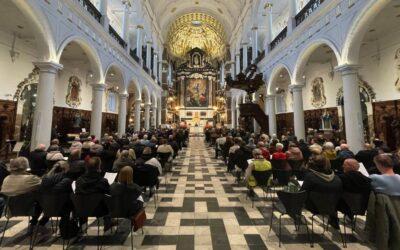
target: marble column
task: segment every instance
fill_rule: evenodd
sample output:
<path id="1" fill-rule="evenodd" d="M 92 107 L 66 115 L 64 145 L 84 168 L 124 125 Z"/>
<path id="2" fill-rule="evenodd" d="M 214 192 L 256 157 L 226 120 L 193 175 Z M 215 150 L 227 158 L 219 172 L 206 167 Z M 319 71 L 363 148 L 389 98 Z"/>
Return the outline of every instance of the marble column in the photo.
<path id="1" fill-rule="evenodd" d="M 240 53 L 237 53 L 235 57 L 235 61 L 236 65 L 235 73 L 238 74 L 241 72 L 240 63 Z"/>
<path id="2" fill-rule="evenodd" d="M 269 130 L 269 134 L 272 135 L 277 135 L 276 113 L 276 99 L 275 95 L 267 95 L 265 100 L 266 102 L 266 113 L 268 114 Z"/>
<path id="3" fill-rule="evenodd" d="M 232 128 L 236 128 L 236 121 L 235 123 L 236 119 L 236 105 L 232 104 L 231 107 L 231 126 Z"/>
<path id="4" fill-rule="evenodd" d="M 254 132 L 256 133 L 260 132 L 260 128 L 261 129 L 257 121 L 255 120 L 257 119 L 253 119 Z M 251 100 L 255 102 L 254 103 L 258 105 L 259 97 L 260 96 L 256 93 L 254 93 L 252 99 L 254 100 Z"/>
<path id="5" fill-rule="evenodd" d="M 168 85 L 170 86 L 174 85 L 172 83 L 172 66 L 171 62 L 168 62 Z"/>
<path id="6" fill-rule="evenodd" d="M 158 103 L 157 114 L 157 127 L 161 125 L 162 123 L 162 111 L 161 98 Z"/>
<path id="7" fill-rule="evenodd" d="M 161 84 L 163 79 L 162 77 L 162 73 L 163 63 L 161 55 L 160 55 L 158 67 L 158 79 Z"/>
<path id="8" fill-rule="evenodd" d="M 92 84 L 92 107 L 91 118 L 90 131 L 91 135 L 95 135 L 96 138 L 101 138 L 102 121 L 102 117 L 103 97 L 106 84 L 99 83 L 101 84 Z"/>
<path id="9" fill-rule="evenodd" d="M 150 103 L 146 103 L 144 107 L 144 128 L 147 130 L 151 129 L 150 128 L 150 111 L 151 105 Z"/>
<path id="10" fill-rule="evenodd" d="M 152 125 L 155 129 L 157 126 L 157 106 L 153 105 L 151 107 L 152 111 L 151 122 L 151 127 Z"/>
<path id="11" fill-rule="evenodd" d="M 135 117 L 134 125 L 135 131 L 138 132 L 140 131 L 141 119 L 141 100 L 139 99 L 135 101 L 135 115 L 134 119 Z"/>
<path id="12" fill-rule="evenodd" d="M 242 60 L 243 62 L 243 66 L 242 70 L 243 72 L 247 69 L 248 65 L 248 44 L 246 43 L 244 43 L 242 44 L 243 48 L 243 56 Z"/>
<path id="13" fill-rule="evenodd" d="M 270 7 L 268 7 L 266 11 L 267 29 L 265 40 L 265 48 L 264 48 L 266 52 L 269 51 L 270 47 L 269 46 L 273 39 L 273 19 L 272 10 L 272 6 Z"/>
<path id="14" fill-rule="evenodd" d="M 256 58 L 258 57 L 258 29 L 257 27 L 253 27 L 252 30 L 252 63 L 254 63 Z"/>
<path id="15" fill-rule="evenodd" d="M 363 147 L 364 141 L 363 131 L 364 131 L 362 116 L 360 97 L 360 92 L 358 82 L 358 69 L 361 68 L 357 65 L 343 65 L 337 67 L 336 71 L 340 72 L 342 76 L 343 86 L 344 113 L 345 121 L 345 127 L 346 137 L 347 143 L 352 151 L 356 153 Z"/>
<path id="16" fill-rule="evenodd" d="M 222 88 L 225 84 L 225 62 L 223 62 L 221 63 L 220 74 L 220 85 Z"/>
<path id="17" fill-rule="evenodd" d="M 149 40 L 146 44 L 146 66 L 149 70 L 151 73 L 151 48 L 152 42 L 150 41 Z"/>
<path id="18" fill-rule="evenodd" d="M 288 30 L 288 35 L 291 34 L 296 27 L 295 16 L 296 18 L 297 10 L 297 0 L 289 0 L 289 13 L 288 26 L 287 24 Z"/>
<path id="19" fill-rule="evenodd" d="M 234 61 L 230 61 L 229 63 L 230 67 L 230 73 L 232 78 L 234 79 L 235 77 L 235 62 Z"/>
<path id="20" fill-rule="evenodd" d="M 103 26 L 107 31 L 108 33 L 109 27 L 109 20 L 107 12 L 108 8 L 108 0 L 100 0 L 100 3 L 99 10 L 102 16 L 101 18 L 101 22 Z"/>
<path id="21" fill-rule="evenodd" d="M 44 144 L 48 147 L 50 143 L 52 127 L 53 109 L 55 83 L 57 72 L 63 68 L 62 64 L 58 64 L 53 62 L 37 62 L 33 64 L 39 68 L 39 82 L 37 88 L 36 106 L 34 115 L 32 131 L 31 144 L 31 150 L 35 149 L 38 144 Z"/>
<path id="22" fill-rule="evenodd" d="M 122 93 L 120 94 L 119 95 L 119 104 L 118 123 L 118 133 L 121 137 L 126 131 L 126 126 L 127 108 L 127 100 L 129 96 L 130 95 L 126 93 Z"/>
<path id="23" fill-rule="evenodd" d="M 141 25 L 137 25 L 136 32 L 137 32 L 136 41 L 136 55 L 143 66 L 142 55 L 142 38 L 143 26 Z"/>
<path id="24" fill-rule="evenodd" d="M 153 60 L 153 72 L 152 70 L 154 77 L 155 75 L 155 80 L 157 83 L 158 79 L 158 68 L 157 70 L 158 62 L 158 57 L 157 53 L 154 53 Z"/>
<path id="25" fill-rule="evenodd" d="M 303 84 L 293 84 L 288 86 L 293 93 L 293 102 L 294 122 L 294 132 L 298 140 L 303 139 L 305 139 L 305 125 L 304 114 L 303 103 L 302 90 L 304 86 Z"/>
<path id="26" fill-rule="evenodd" d="M 236 128 L 240 128 L 240 108 L 239 104 L 237 104 L 236 109 Z"/>

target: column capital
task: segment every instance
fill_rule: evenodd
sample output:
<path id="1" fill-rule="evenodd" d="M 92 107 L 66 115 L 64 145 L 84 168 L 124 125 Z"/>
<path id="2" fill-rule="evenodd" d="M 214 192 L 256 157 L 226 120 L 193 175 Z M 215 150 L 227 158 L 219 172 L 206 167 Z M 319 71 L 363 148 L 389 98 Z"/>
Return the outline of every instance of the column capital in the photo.
<path id="1" fill-rule="evenodd" d="M 359 69 L 362 67 L 360 65 L 352 64 L 345 64 L 343 65 L 342 65 L 335 67 L 335 71 L 342 73 L 342 75 L 357 74 Z"/>
<path id="2" fill-rule="evenodd" d="M 248 42 L 244 42 L 240 44 L 243 46 L 248 46 Z"/>
<path id="3" fill-rule="evenodd" d="M 251 31 L 252 29 L 252 31 L 257 30 L 258 30 L 258 27 L 252 27 Z"/>
<path id="4" fill-rule="evenodd" d="M 134 104 L 139 104 L 139 106 L 142 102 L 142 100 L 140 99 L 138 99 L 134 101 L 136 103 Z"/>
<path id="5" fill-rule="evenodd" d="M 104 91 L 106 87 L 106 85 L 101 83 L 95 83 L 91 84 L 91 85 L 93 89 L 93 90 L 100 91 Z"/>
<path id="6" fill-rule="evenodd" d="M 303 84 L 292 84 L 288 86 L 289 90 L 290 90 L 294 92 L 301 92 L 304 86 Z"/>
<path id="7" fill-rule="evenodd" d="M 153 44 L 152 41 L 147 41 L 146 44 L 148 45 L 152 45 Z"/>
<path id="8" fill-rule="evenodd" d="M 60 63 L 53 62 L 49 61 L 51 62 L 33 62 L 34 66 L 38 67 L 41 72 L 56 73 L 60 70 L 63 69 L 63 65 L 59 64 Z"/>
<path id="9" fill-rule="evenodd" d="M 150 103 L 146 103 L 144 104 L 145 108 L 150 108 L 152 104 Z"/>
<path id="10" fill-rule="evenodd" d="M 139 29 L 144 29 L 143 25 L 137 25 L 136 28 Z"/>
<path id="11" fill-rule="evenodd" d="M 120 100 L 121 99 L 127 99 L 129 96 L 129 94 L 127 93 L 119 93 Z"/>
<path id="12" fill-rule="evenodd" d="M 265 97 L 266 101 L 276 100 L 275 99 L 276 95 L 266 95 Z"/>

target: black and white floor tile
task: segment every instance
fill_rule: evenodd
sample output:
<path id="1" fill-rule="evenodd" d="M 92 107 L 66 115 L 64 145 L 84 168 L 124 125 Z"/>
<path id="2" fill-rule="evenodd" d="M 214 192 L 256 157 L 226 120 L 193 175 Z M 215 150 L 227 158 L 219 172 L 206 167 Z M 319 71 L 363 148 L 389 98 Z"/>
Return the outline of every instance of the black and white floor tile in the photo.
<path id="1" fill-rule="evenodd" d="M 261 190 L 256 190 L 257 196 L 253 209 L 250 200 L 246 198 L 246 186 L 235 183 L 235 178 L 230 174 L 226 173 L 226 167 L 222 160 L 214 159 L 214 150 L 206 146 L 203 137 L 191 137 L 188 148 L 184 149 L 174 162 L 173 172 L 167 174 L 167 182 L 163 176 L 158 194 L 156 207 L 153 198 L 146 205 L 147 220 L 143 235 L 139 230 L 133 237 L 135 249 L 178 249 L 183 250 L 202 249 L 309 249 L 306 227 L 302 226 L 297 232 L 292 220 L 285 217 L 282 222 L 282 246 L 279 248 L 277 235 L 278 231 L 278 213 L 274 214 L 273 226 L 271 232 L 269 227 L 271 215 L 271 198 L 265 199 Z M 23 218 L 14 218 L 11 223 L 10 229 L 6 231 L 5 238 L 2 249 L 27 249 L 29 242 L 26 233 L 27 220 Z M 338 249 L 342 247 L 340 236 L 337 232 L 330 230 L 323 235 L 322 220 L 318 219 L 314 229 L 316 233 L 314 249 Z M 118 232 L 108 233 L 102 237 L 103 249 L 130 249 L 131 239 L 127 228 L 122 226 Z M 97 223 L 92 223 L 87 235 L 72 245 L 69 249 L 96 249 Z M 360 218 L 355 234 L 348 234 L 348 249 L 370 249 L 369 245 L 362 240 L 364 218 Z M 55 234 L 52 238 L 39 240 L 35 249 L 62 249 L 62 242 Z M 0 219 L 0 231 L 4 225 L 4 219 Z M 310 224 L 311 215 L 306 213 L 307 220 Z"/>

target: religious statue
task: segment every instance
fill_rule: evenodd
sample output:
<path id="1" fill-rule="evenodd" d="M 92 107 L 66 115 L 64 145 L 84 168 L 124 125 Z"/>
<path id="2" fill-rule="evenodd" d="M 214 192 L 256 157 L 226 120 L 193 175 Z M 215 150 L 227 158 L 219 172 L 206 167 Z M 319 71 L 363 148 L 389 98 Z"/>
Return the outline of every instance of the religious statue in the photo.
<path id="1" fill-rule="evenodd" d="M 82 100 L 80 95 L 81 89 L 81 80 L 76 76 L 71 76 L 69 79 L 68 89 L 66 99 L 66 104 L 74 108 L 78 107 L 81 103 Z"/>
<path id="2" fill-rule="evenodd" d="M 77 111 L 74 116 L 73 119 L 73 128 L 77 129 L 78 128 L 80 129 L 81 128 L 82 118 L 79 112 Z"/>
<path id="3" fill-rule="evenodd" d="M 319 108 L 323 107 L 326 103 L 326 99 L 323 82 L 323 78 L 321 77 L 316 77 L 312 83 L 312 98 L 311 102 L 313 107 Z"/>
<path id="4" fill-rule="evenodd" d="M 395 54 L 396 66 L 397 75 L 397 79 L 395 83 L 395 85 L 396 89 L 400 90 L 400 48 L 398 49 L 397 50 Z"/>
<path id="5" fill-rule="evenodd" d="M 332 130 L 332 120 L 333 118 L 331 114 L 325 110 L 323 115 L 321 116 L 322 124 L 322 130 Z"/>

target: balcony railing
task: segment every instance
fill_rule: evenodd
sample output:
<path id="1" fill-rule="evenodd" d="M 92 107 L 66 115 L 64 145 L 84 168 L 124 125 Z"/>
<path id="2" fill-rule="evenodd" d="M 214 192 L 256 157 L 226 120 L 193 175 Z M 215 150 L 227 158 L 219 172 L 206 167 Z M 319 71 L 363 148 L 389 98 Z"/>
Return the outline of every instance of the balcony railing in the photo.
<path id="1" fill-rule="evenodd" d="M 137 50 L 132 50 L 131 48 L 130 53 L 130 55 L 136 62 L 140 64 L 140 60 L 138 56 L 137 58 L 136 51 Z"/>
<path id="2" fill-rule="evenodd" d="M 97 9 L 90 1 L 91 0 L 77 0 L 83 7 L 88 12 L 100 23 L 101 23 L 101 19 L 102 15 Z"/>
<path id="3" fill-rule="evenodd" d="M 295 18 L 296 26 L 300 25 L 303 21 L 315 11 L 324 1 L 325 0 L 310 0 L 302 10 L 297 14 Z"/>
<path id="4" fill-rule="evenodd" d="M 145 66 L 147 65 L 143 65 L 143 67 L 144 71 L 148 73 L 149 74 L 150 74 L 150 70 Z"/>
<path id="5" fill-rule="evenodd" d="M 285 27 L 277 36 L 270 44 L 270 51 L 271 51 L 282 41 L 286 38 L 287 34 L 287 27 Z"/>
<path id="6" fill-rule="evenodd" d="M 265 56 L 265 50 L 264 50 L 260 53 L 259 54 L 255 60 L 254 64 L 258 64 L 262 59 L 263 61 L 263 59 Z"/>
<path id="7" fill-rule="evenodd" d="M 121 46 L 125 49 L 127 46 L 127 44 L 119 35 L 111 25 L 109 25 L 109 33 Z"/>

